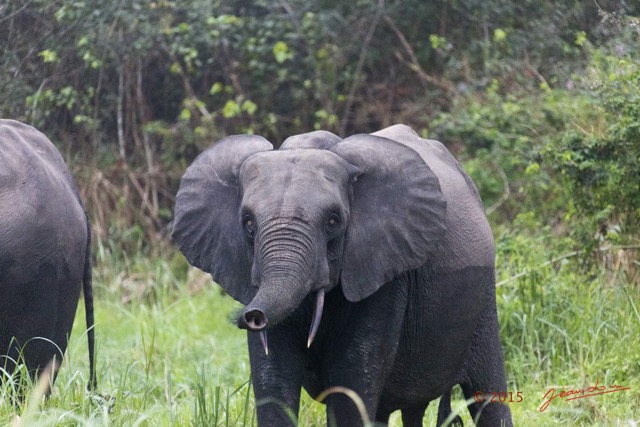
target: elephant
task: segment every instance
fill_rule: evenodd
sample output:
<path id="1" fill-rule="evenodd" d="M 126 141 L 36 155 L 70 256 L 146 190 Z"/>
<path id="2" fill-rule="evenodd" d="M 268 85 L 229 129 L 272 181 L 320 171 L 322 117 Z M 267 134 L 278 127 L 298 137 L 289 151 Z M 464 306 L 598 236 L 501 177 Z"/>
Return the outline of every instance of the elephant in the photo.
<path id="1" fill-rule="evenodd" d="M 89 354 L 89 389 L 95 389 L 96 381 L 94 362 L 94 319 L 90 249 L 91 239 L 90 225 L 76 185 L 61 155 L 46 136 L 31 126 L 12 120 L 0 120 L 0 382 L 6 381 L 10 375 L 15 380 L 20 377 L 15 367 L 23 363 L 33 380 L 45 376 L 49 385 L 54 382 L 68 343 L 81 290 L 84 294 Z"/>
<path id="2" fill-rule="evenodd" d="M 172 237 L 190 264 L 206 272 L 234 298 L 245 306 L 237 316 L 237 326 L 246 330 L 259 426 L 286 426 L 292 423 L 283 407 L 298 415 L 302 386 L 316 400 L 324 391 L 351 390 L 363 401 L 367 417 L 363 417 L 346 393 L 331 393 L 325 398 L 328 425 L 358 426 L 367 418 L 386 425 L 392 412 L 401 410 L 403 426 L 420 426 L 429 402 L 441 396 L 439 424 L 446 418 L 452 386 L 460 385 L 467 400 L 476 393 L 507 392 L 495 297 L 495 255 L 493 238 L 476 186 L 442 143 L 421 138 L 407 125 L 395 125 L 371 134 L 357 134 L 344 139 L 323 130 L 288 138 L 277 151 L 265 138 L 253 135 L 227 136 L 200 154 L 184 172 L 177 195 Z M 512 425 L 509 407 L 499 402 L 476 402 L 469 405 L 469 412 L 479 426 Z"/>

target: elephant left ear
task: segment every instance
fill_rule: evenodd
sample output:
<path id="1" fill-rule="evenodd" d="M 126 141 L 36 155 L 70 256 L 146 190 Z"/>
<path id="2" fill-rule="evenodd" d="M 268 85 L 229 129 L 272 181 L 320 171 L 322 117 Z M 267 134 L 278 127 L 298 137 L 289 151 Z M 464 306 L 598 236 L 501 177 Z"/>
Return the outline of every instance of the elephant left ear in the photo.
<path id="1" fill-rule="evenodd" d="M 423 265 L 434 251 L 446 231 L 446 202 L 441 191 L 439 179 L 416 151 L 407 146 L 383 137 L 363 134 L 350 137 L 335 146 L 331 150 L 356 167 L 359 173 L 354 179 L 350 218 L 346 235 L 341 275 L 341 281 L 345 297 L 350 301 L 355 302 L 370 296 L 381 286 L 399 274 Z"/>

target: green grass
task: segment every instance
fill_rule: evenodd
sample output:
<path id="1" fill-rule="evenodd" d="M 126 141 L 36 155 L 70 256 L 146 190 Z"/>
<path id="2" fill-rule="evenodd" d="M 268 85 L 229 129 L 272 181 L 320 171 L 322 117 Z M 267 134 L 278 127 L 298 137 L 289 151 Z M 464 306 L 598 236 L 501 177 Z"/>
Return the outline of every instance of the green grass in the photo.
<path id="1" fill-rule="evenodd" d="M 229 319 L 240 306 L 211 284 L 208 276 L 186 266 L 186 261 L 171 248 L 160 249 L 163 256 L 125 256 L 114 247 L 99 245 L 95 273 L 97 353 L 99 389 L 97 393 L 86 393 L 88 374 L 84 311 L 81 302 L 67 354 L 50 399 L 43 404 L 34 390 L 23 405 L 12 405 L 6 397 L 10 384 L 0 387 L 0 425 L 29 426 L 255 426 L 253 393 L 249 384 L 250 372 L 244 332 L 237 329 Z M 635 273 L 640 267 L 633 252 L 612 252 L 602 258 L 597 268 L 584 269 L 578 256 L 561 257 L 571 251 L 548 237 L 526 237 L 502 233 L 498 240 L 498 305 L 510 392 L 522 391 L 523 402 L 510 404 L 515 425 L 570 425 L 635 426 L 640 419 L 640 291 Z M 578 389 L 594 384 L 597 379 L 602 386 L 615 384 L 631 388 L 624 391 L 569 401 L 554 400 L 545 412 L 538 412 L 549 387 Z M 325 425 L 324 407 L 304 395 L 299 419 L 301 426 Z M 461 414 L 466 426 L 473 425 L 460 392 L 456 389 L 452 406 Z M 435 426 L 438 402 L 433 402 L 427 411 L 424 426 Z M 391 426 L 401 426 L 399 414 L 393 414 Z"/>

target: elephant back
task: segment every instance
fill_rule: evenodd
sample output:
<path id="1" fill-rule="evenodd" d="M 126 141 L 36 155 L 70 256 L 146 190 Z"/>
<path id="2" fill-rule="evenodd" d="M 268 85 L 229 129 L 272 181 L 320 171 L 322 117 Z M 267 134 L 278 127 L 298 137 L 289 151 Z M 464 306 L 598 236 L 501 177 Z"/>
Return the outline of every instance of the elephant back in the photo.
<path id="1" fill-rule="evenodd" d="M 50 142 L 46 136 L 31 126 L 12 120 L 0 120 L 0 178 L 0 186 L 4 191 L 17 190 L 22 186 L 31 183 L 38 184 L 38 188 L 46 188 L 48 181 L 53 190 L 69 192 L 80 202 L 77 188 L 64 160 L 55 146 Z"/>
<path id="2" fill-rule="evenodd" d="M 0 256 L 10 257 L 15 265 L 25 269 L 41 267 L 41 261 L 46 259 L 53 266 L 55 259 L 65 258 L 59 267 L 70 271 L 73 275 L 82 277 L 83 263 L 87 237 L 87 226 L 85 212 L 80 200 L 77 188 L 62 157 L 53 144 L 41 133 L 32 127 L 13 120 L 0 120 L 0 194 Z M 66 262 L 66 259 L 80 262 Z"/>

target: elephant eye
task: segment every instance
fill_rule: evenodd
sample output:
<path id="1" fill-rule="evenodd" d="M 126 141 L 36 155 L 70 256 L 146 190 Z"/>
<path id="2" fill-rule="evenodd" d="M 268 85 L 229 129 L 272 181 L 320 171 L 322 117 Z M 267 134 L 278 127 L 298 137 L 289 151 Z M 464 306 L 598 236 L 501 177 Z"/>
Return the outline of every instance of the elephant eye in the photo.
<path id="1" fill-rule="evenodd" d="M 243 224 L 246 234 L 247 232 L 248 237 L 253 238 L 255 233 L 255 226 L 254 221 L 250 218 L 245 218 L 243 222 L 245 222 Z"/>
<path id="2" fill-rule="evenodd" d="M 328 220 L 327 221 L 327 226 L 326 226 L 328 235 L 329 234 L 333 234 L 338 227 L 340 223 L 340 218 L 337 213 L 336 215 L 335 213 L 330 215 Z"/>

